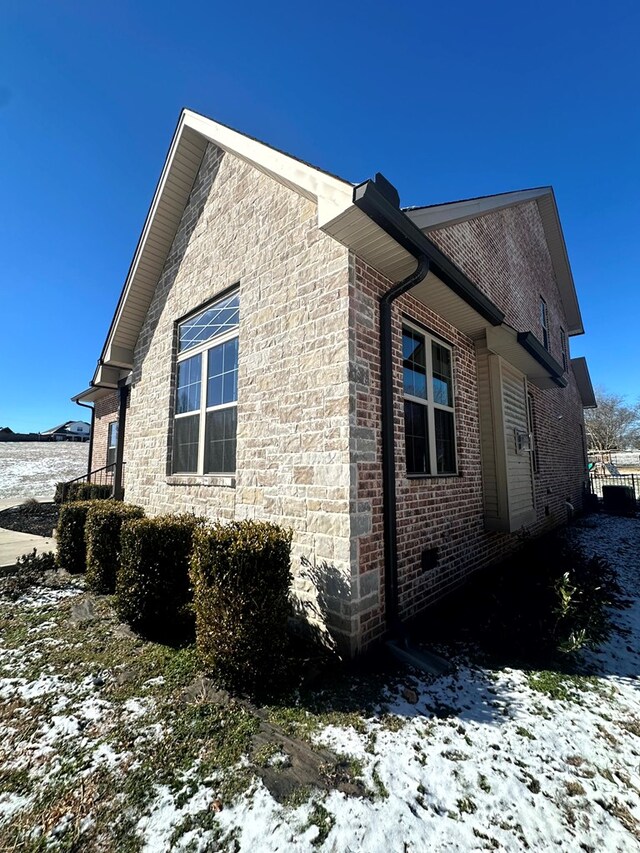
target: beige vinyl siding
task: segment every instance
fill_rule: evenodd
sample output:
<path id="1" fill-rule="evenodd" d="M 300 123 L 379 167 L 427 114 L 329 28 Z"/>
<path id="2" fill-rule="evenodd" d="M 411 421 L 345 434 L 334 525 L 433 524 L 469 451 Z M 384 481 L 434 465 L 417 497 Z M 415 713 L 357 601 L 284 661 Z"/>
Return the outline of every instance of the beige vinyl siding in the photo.
<path id="1" fill-rule="evenodd" d="M 534 522 L 536 517 L 535 511 L 531 454 L 517 449 L 516 430 L 528 431 L 526 378 L 499 356 L 487 351 L 486 342 L 478 342 L 476 346 L 484 508 L 485 528 L 492 531 L 514 532 Z"/>
<path id="2" fill-rule="evenodd" d="M 485 514 L 490 519 L 498 518 L 504 511 L 500 506 L 500 497 L 497 483 L 496 468 L 496 452 L 495 445 L 496 433 L 494 428 L 493 409 L 491 394 L 490 367 L 490 354 L 483 344 L 478 344 L 476 348 L 481 446 L 483 493 Z"/>
<path id="3" fill-rule="evenodd" d="M 531 452 L 517 452 L 515 430 L 529 432 L 527 408 L 527 390 L 525 377 L 502 360 L 501 368 L 507 476 L 509 501 L 510 529 L 514 530 L 535 520 Z"/>

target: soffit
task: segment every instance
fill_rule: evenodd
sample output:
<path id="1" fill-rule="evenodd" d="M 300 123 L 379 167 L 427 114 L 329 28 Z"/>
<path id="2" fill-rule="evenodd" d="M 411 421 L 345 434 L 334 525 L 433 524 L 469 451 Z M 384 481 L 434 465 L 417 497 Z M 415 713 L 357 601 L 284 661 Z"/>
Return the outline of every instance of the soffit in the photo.
<path id="1" fill-rule="evenodd" d="M 587 363 L 585 357 L 577 357 L 570 360 L 577 387 L 581 397 L 583 408 L 597 408 L 597 403 Z"/>

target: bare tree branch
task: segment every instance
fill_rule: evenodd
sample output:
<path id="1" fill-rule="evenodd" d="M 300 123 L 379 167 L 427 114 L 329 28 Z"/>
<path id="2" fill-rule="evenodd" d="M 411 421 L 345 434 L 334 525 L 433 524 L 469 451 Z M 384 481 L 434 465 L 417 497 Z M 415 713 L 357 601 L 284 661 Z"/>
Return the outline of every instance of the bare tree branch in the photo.
<path id="1" fill-rule="evenodd" d="M 640 403 L 628 405 L 623 396 L 610 392 L 600 386 L 596 391 L 596 398 L 599 408 L 585 410 L 585 420 L 589 449 L 596 451 L 607 451 L 640 448 Z"/>

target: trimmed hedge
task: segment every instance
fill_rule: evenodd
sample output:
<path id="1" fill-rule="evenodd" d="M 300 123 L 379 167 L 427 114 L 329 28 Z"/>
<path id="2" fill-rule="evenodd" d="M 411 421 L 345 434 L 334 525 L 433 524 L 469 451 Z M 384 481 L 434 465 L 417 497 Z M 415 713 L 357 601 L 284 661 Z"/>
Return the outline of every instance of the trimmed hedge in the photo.
<path id="1" fill-rule="evenodd" d="M 117 572 L 115 590 L 115 608 L 119 617 L 140 633 L 155 639 L 169 640 L 182 638 L 193 631 L 192 593 L 189 575 L 189 561 L 194 530 L 203 523 L 193 515 L 169 515 L 162 517 L 127 520 L 122 524 L 120 562 Z"/>
<path id="2" fill-rule="evenodd" d="M 83 573 L 86 569 L 86 557 L 85 526 L 88 512 L 96 503 L 92 501 L 78 501 L 70 503 L 61 504 L 56 532 L 57 546 L 57 564 L 71 573 Z"/>
<path id="3" fill-rule="evenodd" d="M 196 530 L 191 565 L 191 577 L 194 589 L 197 646 L 203 661 L 223 686 L 242 693 L 263 694 L 276 691 L 286 671 L 288 640 L 287 626 L 291 608 L 289 595 L 292 578 L 290 568 L 291 533 L 269 522 L 240 521 L 227 524 L 218 524 Z"/>
<path id="4" fill-rule="evenodd" d="M 112 485 L 81 482 L 67 484 L 62 482 L 56 484 L 54 502 L 58 504 L 82 500 L 97 500 L 110 499 L 112 494 Z M 63 497 L 65 490 L 66 485 L 66 496 L 63 502 Z"/>
<path id="5" fill-rule="evenodd" d="M 87 585 L 93 592 L 107 594 L 115 592 L 116 573 L 120 558 L 120 536 L 122 524 L 125 520 L 144 517 L 144 510 L 140 507 L 113 500 L 95 501 L 88 513 L 85 526 L 86 558 L 86 573 Z"/>

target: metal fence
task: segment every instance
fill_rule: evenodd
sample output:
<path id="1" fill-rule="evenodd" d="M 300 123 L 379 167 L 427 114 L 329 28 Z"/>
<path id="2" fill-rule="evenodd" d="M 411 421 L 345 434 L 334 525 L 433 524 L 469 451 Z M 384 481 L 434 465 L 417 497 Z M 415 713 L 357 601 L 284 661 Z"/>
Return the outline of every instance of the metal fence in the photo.
<path id="1" fill-rule="evenodd" d="M 591 492 L 601 498 L 603 497 L 602 490 L 603 486 L 614 485 L 621 485 L 633 488 L 636 501 L 640 499 L 640 474 L 634 474 L 622 475 L 614 476 L 610 475 L 606 476 L 600 476 L 591 474 L 590 477 L 590 484 Z"/>

